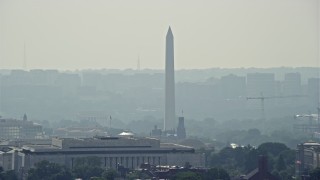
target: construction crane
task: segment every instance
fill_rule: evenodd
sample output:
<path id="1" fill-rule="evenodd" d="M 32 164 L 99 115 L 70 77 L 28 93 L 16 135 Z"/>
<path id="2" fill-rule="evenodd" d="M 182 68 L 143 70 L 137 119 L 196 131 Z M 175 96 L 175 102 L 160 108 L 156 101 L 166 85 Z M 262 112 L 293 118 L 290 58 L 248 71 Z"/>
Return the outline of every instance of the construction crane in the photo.
<path id="1" fill-rule="evenodd" d="M 300 123 L 304 121 L 300 121 L 295 124 L 294 123 L 294 128 L 298 130 L 303 130 L 305 132 L 315 132 L 319 130 L 319 118 L 318 114 L 299 114 L 294 116 L 294 120 L 298 120 L 296 119 L 302 120 L 306 118 L 310 121 L 309 122 L 308 124 L 302 123 L 302 124 Z M 318 123 L 316 124 L 312 123 L 315 121 Z"/>
<path id="2" fill-rule="evenodd" d="M 261 117 L 264 122 L 265 118 L 265 102 L 263 102 L 267 99 L 274 99 L 287 98 L 291 98 L 306 97 L 305 95 L 296 95 L 280 96 L 264 96 L 262 92 L 261 95 L 262 96 L 252 97 L 248 97 L 245 99 L 250 100 L 260 100 L 261 104 Z"/>

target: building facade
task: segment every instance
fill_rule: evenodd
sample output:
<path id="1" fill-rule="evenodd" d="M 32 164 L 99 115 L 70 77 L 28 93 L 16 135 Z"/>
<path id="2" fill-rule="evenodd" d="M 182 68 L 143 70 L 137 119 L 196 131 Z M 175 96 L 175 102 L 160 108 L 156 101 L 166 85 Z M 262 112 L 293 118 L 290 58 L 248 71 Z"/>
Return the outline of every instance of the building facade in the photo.
<path id="1" fill-rule="evenodd" d="M 315 168 L 320 167 L 320 143 L 308 142 L 306 143 L 299 144 L 297 145 L 296 154 L 296 175 L 297 177 L 301 177 L 309 175 L 310 171 L 314 169 Z"/>
<path id="2" fill-rule="evenodd" d="M 160 143 L 159 139 L 147 138 L 140 138 L 105 137 L 81 139 L 65 138 L 53 138 L 50 145 L 24 145 L 13 158 L 15 162 L 14 169 L 21 172 L 19 173 L 26 172 L 38 162 L 45 160 L 63 165 L 71 169 L 74 167 L 77 158 L 90 157 L 100 157 L 102 167 L 107 169 L 109 168 L 116 169 L 120 165 L 126 168 L 133 169 L 140 167 L 141 164 L 146 163 L 153 165 L 174 165 L 183 166 L 188 163 L 196 167 L 204 167 L 205 163 L 205 158 L 203 154 L 196 154 L 193 148 L 176 144 L 168 143 Z"/>
<path id="3" fill-rule="evenodd" d="M 27 138 L 34 139 L 43 138 L 43 133 L 42 126 L 31 121 L 28 121 L 25 116 L 24 120 L 10 119 L 0 118 L 0 139 L 29 139 Z"/>

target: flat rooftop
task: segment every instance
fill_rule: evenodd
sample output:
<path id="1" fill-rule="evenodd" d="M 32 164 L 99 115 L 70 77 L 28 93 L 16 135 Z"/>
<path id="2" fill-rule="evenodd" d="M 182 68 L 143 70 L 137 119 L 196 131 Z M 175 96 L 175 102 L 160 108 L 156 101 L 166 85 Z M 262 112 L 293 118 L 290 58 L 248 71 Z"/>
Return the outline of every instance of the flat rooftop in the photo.
<path id="1" fill-rule="evenodd" d="M 173 152 L 194 152 L 194 149 L 192 147 L 171 143 L 162 143 L 158 140 L 153 138 L 115 138 L 112 137 L 108 138 L 87 138 L 83 139 L 69 138 L 52 138 L 52 144 L 36 144 L 26 145 L 22 146 L 22 151 L 32 153 L 64 153 L 101 153 L 150 153 Z"/>

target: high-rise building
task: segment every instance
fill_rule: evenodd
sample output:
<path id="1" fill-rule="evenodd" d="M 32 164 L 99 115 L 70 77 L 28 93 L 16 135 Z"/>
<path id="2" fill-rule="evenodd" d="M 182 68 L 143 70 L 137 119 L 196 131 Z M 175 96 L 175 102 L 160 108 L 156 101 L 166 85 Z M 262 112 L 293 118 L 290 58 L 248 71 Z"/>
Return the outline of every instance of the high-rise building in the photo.
<path id="1" fill-rule="evenodd" d="M 264 96 L 275 96 L 275 74 L 271 73 L 248 73 L 247 76 L 247 95 L 250 96 L 261 96 L 262 93 L 263 95 Z"/>
<path id="2" fill-rule="evenodd" d="M 166 47 L 165 68 L 165 111 L 164 126 L 164 130 L 167 131 L 173 130 L 175 127 L 175 90 L 174 69 L 174 38 L 170 26 L 169 28 L 166 37 Z"/>
<path id="3" fill-rule="evenodd" d="M 319 92 L 320 86 L 320 78 L 309 78 L 308 81 L 308 87 L 307 89 L 308 93 L 307 91 L 308 95 L 307 93 L 309 100 L 309 104 L 310 104 L 312 108 L 317 107 L 319 106 L 320 98 L 320 90 Z"/>
<path id="4" fill-rule="evenodd" d="M 246 95 L 246 78 L 241 76 L 237 76 L 232 74 L 229 74 L 229 75 L 221 77 L 221 84 L 222 94 L 223 98 L 230 99 L 235 99 L 241 97 L 245 97 Z"/>
<path id="5" fill-rule="evenodd" d="M 286 95 L 301 95 L 301 77 L 300 73 L 286 73 L 285 76 L 283 84 L 283 94 Z"/>

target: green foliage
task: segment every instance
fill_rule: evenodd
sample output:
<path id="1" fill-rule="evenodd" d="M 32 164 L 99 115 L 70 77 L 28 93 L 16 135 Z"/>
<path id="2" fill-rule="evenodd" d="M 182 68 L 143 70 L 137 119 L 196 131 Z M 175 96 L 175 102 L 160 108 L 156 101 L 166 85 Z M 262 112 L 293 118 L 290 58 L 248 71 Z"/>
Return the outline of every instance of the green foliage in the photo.
<path id="1" fill-rule="evenodd" d="M 290 175 L 287 171 L 283 170 L 279 172 L 280 178 L 280 179 L 285 180 L 289 180 L 293 179 L 292 176 L 293 175 Z"/>
<path id="2" fill-rule="evenodd" d="M 81 178 L 85 180 L 89 179 L 92 177 L 101 177 L 103 172 L 103 169 L 99 166 L 101 166 L 101 161 L 98 157 L 94 157 L 93 156 L 89 157 L 77 158 L 75 160 L 75 164 L 72 172 L 76 178 Z"/>
<path id="3" fill-rule="evenodd" d="M 140 171 L 134 171 L 126 175 L 126 179 L 130 180 L 139 179 L 148 179 L 152 177 L 150 177 L 146 174 Z"/>
<path id="4" fill-rule="evenodd" d="M 279 155 L 278 159 L 276 163 L 276 168 L 278 171 L 282 171 L 286 169 L 286 165 L 284 159 L 282 155 Z"/>
<path id="5" fill-rule="evenodd" d="M 71 180 L 73 179 L 71 174 L 66 168 L 55 163 L 51 163 L 47 161 L 42 161 L 36 164 L 35 163 L 35 168 L 31 168 L 28 172 L 28 176 L 27 179 L 30 180 Z"/>
<path id="6" fill-rule="evenodd" d="M 234 149 L 230 147 L 227 147 L 221 150 L 219 153 L 211 155 L 210 158 L 209 162 L 210 162 L 209 166 L 214 167 L 221 167 L 229 170 L 230 174 L 236 175 L 239 173 L 245 173 L 249 172 L 257 167 L 257 163 L 259 154 L 258 150 L 253 147 L 249 145 L 248 146 L 242 147 L 238 147 Z M 232 173 L 234 172 L 239 172 L 236 174 Z"/>
<path id="7" fill-rule="evenodd" d="M 310 180 L 319 180 L 320 178 L 320 168 L 318 167 L 316 168 L 310 172 Z"/>
<path id="8" fill-rule="evenodd" d="M 10 171 L 6 171 L 3 176 L 4 179 L 7 180 L 18 180 L 18 178 L 14 170 L 8 170 Z"/>
<path id="9" fill-rule="evenodd" d="M 119 176 L 119 175 L 116 171 L 112 169 L 109 169 L 107 170 L 102 173 L 102 177 L 106 180 L 114 180 L 115 178 Z"/>
<path id="10" fill-rule="evenodd" d="M 259 145 L 258 149 L 261 154 L 266 155 L 271 154 L 273 156 L 277 156 L 282 152 L 290 149 L 286 146 L 286 145 L 282 143 L 272 142 L 266 142 L 268 143 L 264 143 L 260 145 Z"/>
<path id="11" fill-rule="evenodd" d="M 0 180 L 4 180 L 4 171 L 2 167 L 0 165 Z"/>
<path id="12" fill-rule="evenodd" d="M 268 168 L 270 172 L 274 172 L 278 177 L 285 177 L 289 179 L 294 175 L 295 155 L 295 150 L 290 150 L 288 147 L 281 143 L 263 143 L 257 148 L 250 146 L 250 145 L 242 147 L 233 148 L 227 147 L 223 148 L 220 152 L 211 154 L 208 158 L 209 166 L 212 167 L 220 167 L 227 170 L 229 174 L 233 176 L 237 176 L 242 174 L 246 174 L 258 167 L 258 160 L 260 155 L 267 155 L 268 161 Z M 250 133 L 258 133 L 255 129 Z"/>
<path id="13" fill-rule="evenodd" d="M 91 177 L 90 180 L 106 180 L 104 178 L 100 177 Z"/>
<path id="14" fill-rule="evenodd" d="M 0 180 L 18 180 L 18 178 L 14 171 L 15 170 L 4 171 L 4 170 L 0 165 Z"/>
<path id="15" fill-rule="evenodd" d="M 253 148 L 248 149 L 248 152 L 246 152 L 245 157 L 244 169 L 245 171 L 243 172 L 248 173 L 256 168 L 257 168 L 258 164 L 259 153 L 257 149 Z"/>
<path id="16" fill-rule="evenodd" d="M 84 180 L 113 180 L 120 175 L 114 170 L 110 169 L 105 171 L 100 167 L 101 163 L 100 159 L 97 157 L 86 157 L 82 158 L 76 158 L 73 170 L 73 178 L 71 173 L 66 168 L 55 163 L 51 163 L 47 161 L 42 161 L 36 164 L 35 167 L 29 170 L 27 179 L 30 180 L 71 180 L 75 178 L 80 178 Z M 7 176 L 11 173 L 8 171 L 5 179 L 2 178 L 3 172 L 0 167 L 0 180 L 17 180 L 12 177 L 16 176 Z"/>
<path id="17" fill-rule="evenodd" d="M 200 174 L 188 171 L 186 172 L 180 172 L 175 175 L 172 179 L 175 180 L 202 180 L 203 178 Z"/>
<path id="18" fill-rule="evenodd" d="M 289 165 L 289 164 L 293 165 L 295 164 L 296 152 L 297 151 L 293 150 L 289 149 L 291 150 L 286 150 L 281 152 L 280 154 L 284 159 L 286 164 Z"/>
<path id="19" fill-rule="evenodd" d="M 206 180 L 217 179 L 226 180 L 230 180 L 230 176 L 229 176 L 228 172 L 223 169 L 219 168 L 211 168 L 205 175 L 204 179 Z"/>

